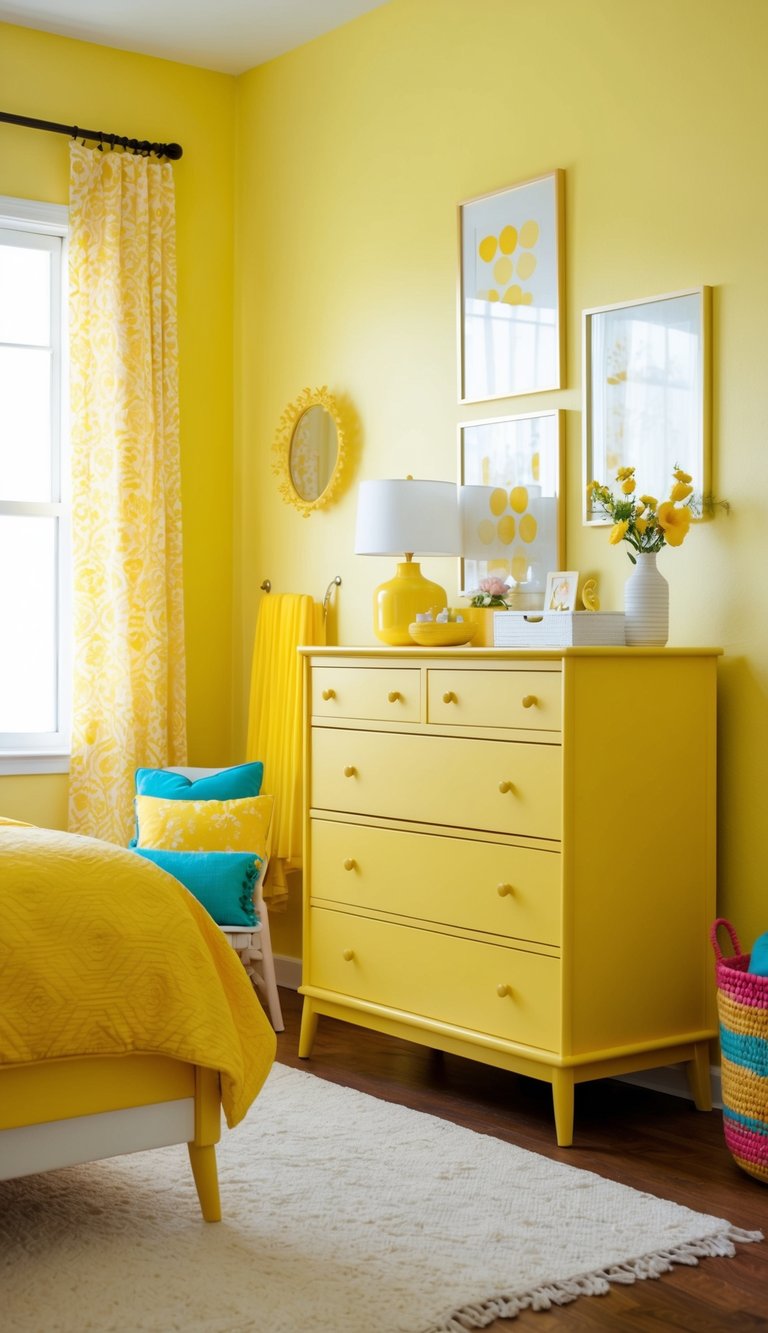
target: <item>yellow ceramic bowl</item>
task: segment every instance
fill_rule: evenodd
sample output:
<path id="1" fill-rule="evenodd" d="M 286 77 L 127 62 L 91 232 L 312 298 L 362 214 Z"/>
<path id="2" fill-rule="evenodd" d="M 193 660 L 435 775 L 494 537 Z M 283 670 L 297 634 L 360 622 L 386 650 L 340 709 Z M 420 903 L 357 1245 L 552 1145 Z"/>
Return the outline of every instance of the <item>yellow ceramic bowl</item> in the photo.
<path id="1" fill-rule="evenodd" d="M 437 647 L 456 646 L 468 643 L 474 638 L 477 626 L 467 622 L 416 622 L 409 625 L 409 633 L 414 642 L 423 647 Z"/>

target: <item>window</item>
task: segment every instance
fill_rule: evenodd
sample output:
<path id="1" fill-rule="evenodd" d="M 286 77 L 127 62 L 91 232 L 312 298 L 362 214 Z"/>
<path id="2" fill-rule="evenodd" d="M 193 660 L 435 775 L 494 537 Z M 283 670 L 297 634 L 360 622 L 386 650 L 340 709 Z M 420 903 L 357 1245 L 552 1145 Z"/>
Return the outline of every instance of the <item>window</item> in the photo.
<path id="1" fill-rule="evenodd" d="M 64 771 L 69 741 L 70 685 L 70 574 L 69 505 L 65 421 L 66 378 L 65 297 L 67 211 L 64 207 L 0 197 L 0 772 Z"/>

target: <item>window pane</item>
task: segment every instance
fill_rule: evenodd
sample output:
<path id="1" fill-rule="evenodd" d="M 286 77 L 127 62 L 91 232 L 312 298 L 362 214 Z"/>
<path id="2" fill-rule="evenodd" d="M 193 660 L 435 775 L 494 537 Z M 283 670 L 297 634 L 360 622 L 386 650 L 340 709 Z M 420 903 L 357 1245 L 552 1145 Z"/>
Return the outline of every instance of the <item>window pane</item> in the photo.
<path id="1" fill-rule="evenodd" d="M 46 350 L 0 347 L 0 499 L 48 502 L 53 498 L 51 492 L 51 368 L 50 353 Z"/>
<path id="2" fill-rule="evenodd" d="M 0 516 L 0 732 L 48 732 L 56 730 L 57 641 L 56 614 L 57 570 L 56 563 L 57 519 L 49 517 Z"/>
<path id="3" fill-rule="evenodd" d="M 26 344 L 47 345 L 50 340 L 51 300 L 51 258 L 48 250 L 0 243 L 0 341 Z"/>

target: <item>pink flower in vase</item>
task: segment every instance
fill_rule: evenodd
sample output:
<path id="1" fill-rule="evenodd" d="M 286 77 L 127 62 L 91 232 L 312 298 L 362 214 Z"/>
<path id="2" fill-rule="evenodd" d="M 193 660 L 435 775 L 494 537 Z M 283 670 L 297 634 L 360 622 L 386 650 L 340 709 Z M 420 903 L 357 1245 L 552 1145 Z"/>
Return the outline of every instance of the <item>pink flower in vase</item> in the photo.
<path id="1" fill-rule="evenodd" d="M 472 607 L 506 607 L 510 589 L 507 583 L 498 576 L 490 576 L 481 580 L 478 587 L 470 596 Z"/>

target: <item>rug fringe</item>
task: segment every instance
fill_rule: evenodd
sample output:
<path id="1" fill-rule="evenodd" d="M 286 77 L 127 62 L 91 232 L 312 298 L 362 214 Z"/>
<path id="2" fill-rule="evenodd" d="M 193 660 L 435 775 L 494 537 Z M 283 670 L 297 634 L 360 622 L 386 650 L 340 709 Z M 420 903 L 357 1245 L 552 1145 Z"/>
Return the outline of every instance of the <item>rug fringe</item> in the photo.
<path id="1" fill-rule="evenodd" d="M 499 1293 L 477 1304 L 473 1303 L 451 1312 L 443 1320 L 429 1326 L 423 1333 L 465 1333 L 469 1330 L 485 1328 L 499 1318 L 513 1318 L 526 1309 L 540 1311 L 567 1304 L 583 1295 L 606 1295 L 612 1283 L 629 1285 L 637 1280 L 654 1279 L 669 1271 L 677 1264 L 696 1266 L 702 1257 L 734 1257 L 736 1243 L 753 1243 L 765 1239 L 761 1231 L 747 1231 L 734 1226 L 729 1226 L 711 1236 L 666 1250 L 660 1250 L 631 1261 L 554 1283 L 544 1284 L 525 1293 Z"/>

